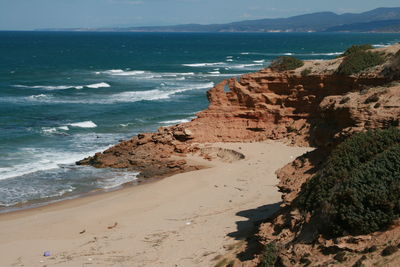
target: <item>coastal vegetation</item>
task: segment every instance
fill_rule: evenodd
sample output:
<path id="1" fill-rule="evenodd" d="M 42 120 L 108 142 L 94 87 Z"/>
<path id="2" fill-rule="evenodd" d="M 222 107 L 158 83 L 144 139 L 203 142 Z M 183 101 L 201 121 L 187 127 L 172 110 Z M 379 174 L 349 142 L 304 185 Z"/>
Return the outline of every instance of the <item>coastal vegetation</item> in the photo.
<path id="1" fill-rule="evenodd" d="M 373 47 L 370 45 L 354 45 L 346 50 L 342 56 L 344 57 L 343 61 L 337 69 L 337 73 L 343 75 L 349 75 L 356 74 L 362 71 L 367 69 L 381 64 L 384 62 L 384 58 L 378 53 L 370 51 Z"/>
<path id="2" fill-rule="evenodd" d="M 367 234 L 383 229 L 391 224 L 400 214 L 400 130 L 396 128 L 371 131 L 357 134 L 347 139 L 334 150 L 324 164 L 321 170 L 310 180 L 303 187 L 296 201 L 297 207 L 304 212 L 310 212 L 315 220 L 319 222 L 321 232 L 329 236 L 337 236 Z"/>
<path id="3" fill-rule="evenodd" d="M 275 264 L 277 260 L 278 250 L 275 242 L 270 242 L 272 243 L 267 244 L 264 248 L 262 256 L 262 261 L 260 265 L 263 267 L 270 267 L 275 266 Z"/>
<path id="4" fill-rule="evenodd" d="M 373 49 L 373 46 L 369 44 L 362 44 L 360 45 L 354 45 L 349 48 L 341 55 L 339 57 L 347 56 L 352 55 L 352 54 L 362 52 L 371 49 Z"/>
<path id="5" fill-rule="evenodd" d="M 311 68 L 307 68 L 305 69 L 301 72 L 302 77 L 303 76 L 307 76 L 311 74 L 312 73 L 312 69 Z"/>
<path id="6" fill-rule="evenodd" d="M 276 71 L 282 71 L 293 70 L 302 67 L 304 64 L 305 63 L 301 60 L 297 58 L 289 56 L 282 56 L 280 57 L 279 57 L 272 62 L 270 66 L 271 68 L 272 69 Z"/>

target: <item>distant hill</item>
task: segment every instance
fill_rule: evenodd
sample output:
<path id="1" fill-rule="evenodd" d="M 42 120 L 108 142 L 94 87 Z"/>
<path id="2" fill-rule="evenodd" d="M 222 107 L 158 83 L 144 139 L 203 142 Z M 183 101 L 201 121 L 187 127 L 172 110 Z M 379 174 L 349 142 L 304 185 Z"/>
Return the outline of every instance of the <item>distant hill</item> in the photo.
<path id="1" fill-rule="evenodd" d="M 360 23 L 349 24 L 337 26 L 332 27 L 327 29 L 326 31 L 331 32 L 400 32 L 400 20 L 383 20 L 381 21 L 376 21 Z"/>
<path id="2" fill-rule="evenodd" d="M 133 32 L 338 32 L 342 31 L 351 32 L 400 32 L 400 7 L 394 8 L 379 8 L 366 12 L 357 14 L 353 13 L 347 13 L 339 15 L 332 12 L 321 12 L 296 16 L 285 18 L 251 20 L 222 24 L 211 24 L 207 25 L 195 24 L 164 26 L 135 27 L 123 28 L 106 28 L 84 29 L 62 29 L 62 30 L 83 31 L 110 31 Z M 59 30 L 61 29 L 45 29 L 48 30 Z"/>

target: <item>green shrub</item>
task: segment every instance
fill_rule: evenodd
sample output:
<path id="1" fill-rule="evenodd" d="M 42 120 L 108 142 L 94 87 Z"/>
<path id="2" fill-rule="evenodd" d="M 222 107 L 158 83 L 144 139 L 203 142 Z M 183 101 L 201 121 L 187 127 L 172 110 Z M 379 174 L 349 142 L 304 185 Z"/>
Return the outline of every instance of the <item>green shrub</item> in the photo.
<path id="1" fill-rule="evenodd" d="M 347 56 L 348 56 L 355 53 L 362 52 L 371 49 L 375 48 L 371 45 L 369 44 L 363 44 L 361 45 L 354 45 L 347 49 L 340 57 Z"/>
<path id="2" fill-rule="evenodd" d="M 351 54 L 345 57 L 337 70 L 337 74 L 349 75 L 358 73 L 369 68 L 374 67 L 383 63 L 384 59 L 380 54 L 368 51 L 360 51 Z"/>
<path id="3" fill-rule="evenodd" d="M 261 266 L 264 267 L 270 267 L 274 266 L 277 259 L 277 256 L 278 250 L 275 242 L 271 242 L 265 246 L 262 256 Z"/>
<path id="4" fill-rule="evenodd" d="M 312 71 L 311 68 L 308 68 L 304 69 L 301 73 L 302 76 L 306 76 L 310 75 Z"/>
<path id="5" fill-rule="evenodd" d="M 304 64 L 305 63 L 301 60 L 294 57 L 288 56 L 281 56 L 283 57 L 279 57 L 272 62 L 270 66 L 273 70 L 280 71 L 293 70 L 303 66 Z"/>
<path id="6" fill-rule="evenodd" d="M 400 78 L 400 50 L 393 55 L 392 54 L 391 58 L 387 60 L 391 62 L 386 66 L 386 67 L 383 72 L 383 73 L 388 79 L 393 80 L 399 80 Z"/>
<path id="7" fill-rule="evenodd" d="M 382 64 L 384 61 L 383 57 L 379 54 L 374 52 L 368 51 L 357 51 L 351 53 L 345 57 L 343 61 L 337 69 L 337 73 L 343 75 L 350 75 L 358 73 L 366 69 Z"/>
<path id="8" fill-rule="evenodd" d="M 304 185 L 295 203 L 300 210 L 312 213 L 314 219 L 321 222 L 322 228 L 320 229 L 323 234 L 334 236 L 366 234 L 380 230 L 389 225 L 400 215 L 400 130 L 396 128 L 372 131 L 357 134 L 349 138 L 337 147 L 328 158 L 319 172 Z"/>

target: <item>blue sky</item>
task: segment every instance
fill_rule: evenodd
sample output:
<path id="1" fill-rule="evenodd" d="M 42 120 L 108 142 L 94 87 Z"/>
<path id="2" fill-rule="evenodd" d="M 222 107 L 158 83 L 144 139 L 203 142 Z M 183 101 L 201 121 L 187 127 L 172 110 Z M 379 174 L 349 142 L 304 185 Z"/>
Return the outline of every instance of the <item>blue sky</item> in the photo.
<path id="1" fill-rule="evenodd" d="M 41 28 L 95 27 L 122 26 L 167 25 L 189 23 L 199 23 L 203 24 L 216 23 L 221 23 L 251 19 L 284 17 L 319 11 L 332 11 L 338 13 L 354 12 L 356 13 L 380 7 L 391 7 L 400 6 L 399 0 L 338 0 L 332 1 L 326 0 L 193 0 L 0 0 L 0 30 L 27 30 Z"/>

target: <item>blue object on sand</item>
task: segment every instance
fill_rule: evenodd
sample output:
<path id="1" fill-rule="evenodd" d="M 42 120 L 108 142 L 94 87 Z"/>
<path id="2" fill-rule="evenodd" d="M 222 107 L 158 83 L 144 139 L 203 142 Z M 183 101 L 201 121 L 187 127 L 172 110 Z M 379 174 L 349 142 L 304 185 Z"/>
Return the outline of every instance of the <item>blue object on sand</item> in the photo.
<path id="1" fill-rule="evenodd" d="M 52 255 L 51 254 L 50 251 L 45 251 L 43 255 L 43 256 L 47 257 Z"/>

